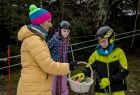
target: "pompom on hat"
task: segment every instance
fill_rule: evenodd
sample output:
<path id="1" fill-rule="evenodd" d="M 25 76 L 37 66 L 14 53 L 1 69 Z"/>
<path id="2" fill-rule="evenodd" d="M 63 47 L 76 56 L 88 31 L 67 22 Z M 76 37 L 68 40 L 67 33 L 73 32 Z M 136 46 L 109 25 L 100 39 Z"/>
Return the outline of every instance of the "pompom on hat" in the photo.
<path id="1" fill-rule="evenodd" d="M 39 25 L 45 21 L 53 19 L 52 18 L 52 16 L 50 12 L 42 8 L 36 8 L 38 7 L 33 4 L 31 4 L 29 8 L 30 12 L 29 11 L 29 16 L 31 20 L 31 23 L 35 25 Z"/>

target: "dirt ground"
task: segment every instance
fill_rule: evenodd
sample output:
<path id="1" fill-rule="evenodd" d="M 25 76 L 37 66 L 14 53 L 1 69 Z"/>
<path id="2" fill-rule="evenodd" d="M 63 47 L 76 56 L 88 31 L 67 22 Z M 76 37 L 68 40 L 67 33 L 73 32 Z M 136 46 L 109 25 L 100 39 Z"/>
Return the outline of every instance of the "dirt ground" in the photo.
<path id="1" fill-rule="evenodd" d="M 127 81 L 128 89 L 126 92 L 126 95 L 140 95 L 140 71 L 139 67 L 140 69 L 140 52 L 134 51 L 132 52 L 131 52 L 128 54 L 127 55 L 129 66 L 129 70 L 130 72 L 127 78 L 126 77 Z M 20 70 L 14 70 L 16 71 L 12 72 L 11 77 L 11 85 L 10 94 L 8 94 L 8 76 L 6 75 L 0 75 L 0 95 L 16 95 L 17 83 L 19 79 L 20 74 Z M 94 95 L 94 92 L 92 92 L 84 94 L 80 94 L 74 93 L 71 91 L 70 90 L 70 95 Z"/>

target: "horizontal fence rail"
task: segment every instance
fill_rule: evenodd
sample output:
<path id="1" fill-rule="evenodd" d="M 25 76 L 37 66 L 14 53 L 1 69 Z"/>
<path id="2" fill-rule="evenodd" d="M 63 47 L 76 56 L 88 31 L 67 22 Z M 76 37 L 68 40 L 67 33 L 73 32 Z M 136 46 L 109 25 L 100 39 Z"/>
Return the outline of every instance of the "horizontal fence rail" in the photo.
<path id="1" fill-rule="evenodd" d="M 72 44 L 71 43 L 69 47 L 71 47 L 71 48 L 70 52 L 69 50 L 68 53 L 72 53 L 73 58 L 74 60 L 74 56 L 73 52 L 85 49 L 97 46 L 97 44 L 93 44 L 93 45 L 80 48 L 76 49 L 73 49 L 72 46 L 73 46 L 77 45 L 82 44 L 93 41 L 96 41 L 98 39 L 92 39 L 94 40 L 90 40 L 82 42 Z M 119 38 L 116 39 L 117 41 L 120 40 L 133 37 L 133 36 L 137 36 L 140 35 L 140 33 L 135 33 L 135 34 L 131 34 L 133 35 L 126 36 Z M 9 67 L 13 67 L 21 65 L 20 64 L 19 62 L 18 64 L 14 64 L 14 65 L 7 66 L 0 68 L 0 70 L 5 69 Z M 114 36 L 124 35 L 125 34 L 134 33 L 134 32 L 135 31 L 131 31 L 129 32 L 128 32 L 117 34 Z M 7 61 L 8 59 L 8 57 L 6 58 L 0 58 L 0 61 Z M 19 55 L 14 56 L 9 57 L 10 58 L 16 58 L 21 56 Z M 136 31 L 140 31 L 140 30 L 136 30 Z M 93 35 L 92 34 L 92 36 L 93 36 Z"/>

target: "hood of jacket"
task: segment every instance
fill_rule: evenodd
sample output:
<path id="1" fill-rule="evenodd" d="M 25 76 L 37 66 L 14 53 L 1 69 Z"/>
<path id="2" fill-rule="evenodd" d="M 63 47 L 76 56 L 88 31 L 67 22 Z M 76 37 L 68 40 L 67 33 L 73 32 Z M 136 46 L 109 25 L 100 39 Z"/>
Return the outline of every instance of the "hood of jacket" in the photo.
<path id="1" fill-rule="evenodd" d="M 18 32 L 17 37 L 19 41 L 23 41 L 24 39 L 33 35 L 35 35 L 39 36 L 43 39 L 45 40 L 46 38 L 44 33 L 43 33 L 38 29 L 29 25 L 24 25 Z"/>

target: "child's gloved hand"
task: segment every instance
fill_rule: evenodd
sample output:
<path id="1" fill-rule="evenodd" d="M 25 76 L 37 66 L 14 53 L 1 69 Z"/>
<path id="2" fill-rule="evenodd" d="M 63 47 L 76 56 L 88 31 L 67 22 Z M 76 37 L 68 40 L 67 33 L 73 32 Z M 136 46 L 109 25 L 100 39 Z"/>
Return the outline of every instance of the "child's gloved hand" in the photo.
<path id="1" fill-rule="evenodd" d="M 91 71 L 89 67 L 86 67 L 82 70 L 85 75 L 85 76 L 90 77 L 91 75 Z"/>
<path id="2" fill-rule="evenodd" d="M 103 89 L 110 85 L 110 82 L 108 78 L 102 78 L 100 84 L 99 82 L 100 88 L 101 89 Z"/>
<path id="3" fill-rule="evenodd" d="M 73 61 L 69 63 L 70 72 L 71 71 L 72 71 L 76 69 L 77 65 L 77 61 Z"/>

